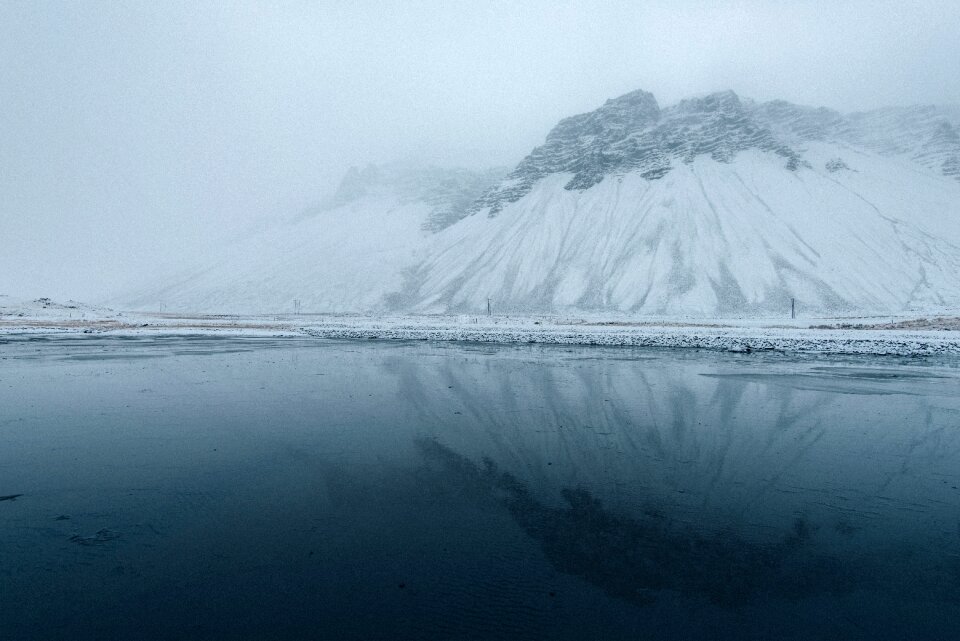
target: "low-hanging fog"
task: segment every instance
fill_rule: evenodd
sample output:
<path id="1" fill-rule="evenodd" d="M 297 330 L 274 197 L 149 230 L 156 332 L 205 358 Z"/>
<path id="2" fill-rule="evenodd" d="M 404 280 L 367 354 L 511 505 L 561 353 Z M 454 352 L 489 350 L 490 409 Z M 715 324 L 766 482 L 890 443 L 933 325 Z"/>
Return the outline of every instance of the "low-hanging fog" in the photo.
<path id="1" fill-rule="evenodd" d="M 349 165 L 399 160 L 469 166 L 512 165 L 541 140 L 559 118 L 595 108 L 607 98 L 643 87 L 665 105 L 688 95 L 729 88 L 744 96 L 826 106 L 846 111 L 919 103 L 960 103 L 960 4 L 953 2 L 526 2 L 156 2 L 131 3 L 0 2 L 0 294 L 101 300 L 159 270 L 168 270 L 259 225 L 290 217 L 330 192 Z"/>

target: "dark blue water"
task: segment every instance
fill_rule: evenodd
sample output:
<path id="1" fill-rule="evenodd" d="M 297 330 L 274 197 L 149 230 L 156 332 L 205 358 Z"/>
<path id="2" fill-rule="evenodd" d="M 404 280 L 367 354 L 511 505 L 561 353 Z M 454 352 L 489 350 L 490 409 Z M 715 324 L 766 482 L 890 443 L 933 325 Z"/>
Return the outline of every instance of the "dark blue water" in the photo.
<path id="1" fill-rule="evenodd" d="M 798 357 L 625 349 L 213 338 L 82 338 L 2 339 L 0 353 L 0 639 L 957 639 L 960 629 L 960 369 L 951 361 Z"/>

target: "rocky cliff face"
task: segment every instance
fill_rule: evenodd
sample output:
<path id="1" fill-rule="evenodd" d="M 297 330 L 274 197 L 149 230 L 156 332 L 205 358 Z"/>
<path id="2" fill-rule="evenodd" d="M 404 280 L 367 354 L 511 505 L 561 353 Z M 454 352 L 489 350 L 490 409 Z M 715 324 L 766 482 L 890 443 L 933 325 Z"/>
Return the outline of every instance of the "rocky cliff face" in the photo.
<path id="1" fill-rule="evenodd" d="M 777 138 L 731 90 L 686 100 L 662 110 L 651 93 L 636 91 L 607 102 L 596 111 L 564 119 L 550 132 L 545 143 L 524 159 L 504 183 L 481 198 L 473 207 L 473 211 L 485 210 L 495 216 L 506 204 L 521 199 L 539 179 L 554 173 L 573 173 L 565 188 L 569 190 L 585 190 L 597 184 L 607 176 L 636 171 L 649 180 L 661 179 L 677 163 L 691 163 L 699 155 L 706 155 L 719 162 L 730 162 L 739 152 L 754 149 L 773 153 L 782 158 L 785 169 L 796 170 L 803 162 L 799 154 Z"/>
<path id="2" fill-rule="evenodd" d="M 728 164 L 740 152 L 753 149 L 774 154 L 782 159 L 784 168 L 793 172 L 807 163 L 802 154 L 804 144 L 813 141 L 841 143 L 864 147 L 883 155 L 905 155 L 922 165 L 960 180 L 960 124 L 956 111 L 934 107 L 891 108 L 847 115 L 829 109 L 800 106 L 779 100 L 761 103 L 740 99 L 732 90 L 684 100 L 662 110 L 652 94 L 640 90 L 609 100 L 597 110 L 561 120 L 548 135 L 545 144 L 533 150 L 503 182 L 474 202 L 470 213 L 483 212 L 493 216 L 528 193 L 536 182 L 554 173 L 573 173 L 564 188 L 570 190 L 586 190 L 610 175 L 638 172 L 650 181 L 662 178 L 678 163 L 689 163 L 702 154 Z"/>

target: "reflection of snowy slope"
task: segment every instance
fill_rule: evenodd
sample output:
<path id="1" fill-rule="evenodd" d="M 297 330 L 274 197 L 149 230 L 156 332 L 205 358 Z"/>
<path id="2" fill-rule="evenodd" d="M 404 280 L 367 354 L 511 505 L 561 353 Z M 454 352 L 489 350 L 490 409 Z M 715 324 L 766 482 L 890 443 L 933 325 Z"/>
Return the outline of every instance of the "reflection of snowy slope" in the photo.
<path id="1" fill-rule="evenodd" d="M 793 297 L 805 313 L 936 311 L 960 306 L 960 110 L 937 107 L 892 108 L 847 115 L 782 102 L 755 103 L 725 91 L 661 108 L 651 94 L 637 91 L 607 102 L 594 112 L 565 119 L 504 179 L 499 172 L 385 167 L 351 171 L 332 200 L 287 226 L 252 238 L 180 279 L 126 299 L 135 306 L 208 311 L 280 311 L 299 298 L 305 311 L 481 311 L 490 298 L 498 311 L 559 312 L 572 309 L 662 315 L 784 315 Z"/>
<path id="2" fill-rule="evenodd" d="M 822 527 L 821 538 L 833 539 L 849 528 L 860 528 L 863 535 L 889 536 L 913 531 L 936 537 L 955 537 L 956 462 L 960 456 L 960 437 L 943 432 L 960 410 L 954 395 L 956 380 L 950 372 L 897 369 L 897 377 L 872 363 L 869 368 L 772 358 L 738 365 L 720 357 L 667 353 L 642 359 L 611 359 L 592 350 L 549 348 L 518 352 L 501 347 L 496 356 L 460 354 L 468 348 L 452 348 L 459 358 L 386 358 L 399 384 L 398 393 L 420 410 L 407 420 L 452 450 L 480 465 L 485 457 L 538 492 L 540 500 L 557 503 L 559 488 L 586 489 L 614 510 L 637 516 L 650 509 L 696 527 L 731 527 L 758 535 L 770 526 L 782 533 L 801 515 Z"/>

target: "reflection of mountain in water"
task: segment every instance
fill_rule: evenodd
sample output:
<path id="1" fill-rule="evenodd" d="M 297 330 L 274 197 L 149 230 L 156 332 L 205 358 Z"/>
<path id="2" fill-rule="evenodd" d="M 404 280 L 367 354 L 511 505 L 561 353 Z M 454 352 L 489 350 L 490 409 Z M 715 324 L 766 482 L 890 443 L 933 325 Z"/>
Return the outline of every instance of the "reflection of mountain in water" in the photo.
<path id="1" fill-rule="evenodd" d="M 820 526 L 798 517 L 787 532 L 768 533 L 768 541 L 758 543 L 743 537 L 735 530 L 704 531 L 676 524 L 669 515 L 650 510 L 639 516 L 625 516 L 609 510 L 592 493 L 581 488 L 561 488 L 565 505 L 554 508 L 538 500 L 524 483 L 486 458 L 480 466 L 433 439 L 419 438 L 416 443 L 433 474 L 418 477 L 477 500 L 498 499 L 521 528 L 538 543 L 545 557 L 557 571 L 584 579 L 611 596 L 640 605 L 651 603 L 666 590 L 726 607 L 741 606 L 755 600 L 833 597 L 859 590 L 888 592 L 905 599 L 914 598 L 953 601 L 960 597 L 960 561 L 955 557 L 943 564 L 939 550 L 895 549 L 863 549 L 854 554 L 825 545 L 819 534 Z"/>
<path id="2" fill-rule="evenodd" d="M 545 564 L 564 579 L 619 603 L 639 604 L 646 615 L 705 607 L 698 622 L 753 612 L 766 621 L 780 608 L 792 617 L 815 616 L 826 607 L 840 617 L 852 612 L 873 618 L 858 638 L 875 638 L 873 631 L 919 629 L 947 630 L 958 624 L 955 604 L 960 598 L 960 435 L 956 372 L 931 362 L 847 358 L 820 358 L 587 348 L 391 344 L 354 346 L 342 358 L 365 363 L 329 390 L 328 398 L 377 392 L 386 402 L 372 420 L 350 427 L 335 449 L 357 452 L 336 469 L 369 492 L 341 496 L 344 514 L 374 497 L 379 512 L 406 505 L 419 524 L 434 523 L 444 537 L 466 538 L 483 562 L 450 580 L 473 585 L 475 571 L 499 586 L 499 577 L 523 573 L 518 563 Z M 570 594 L 550 577 L 534 587 Z M 944 609 L 936 622 L 921 612 Z M 511 551 L 527 545 L 535 559 Z"/>
<path id="3" fill-rule="evenodd" d="M 668 517 L 652 511 L 637 519 L 614 514 L 587 490 L 566 488 L 560 491 L 568 505 L 556 509 L 539 502 L 515 476 L 499 470 L 489 459 L 482 468 L 432 439 L 419 439 L 417 444 L 424 456 L 440 468 L 438 481 L 457 483 L 498 495 L 518 524 L 539 543 L 546 557 L 558 571 L 581 577 L 615 597 L 642 604 L 652 601 L 660 590 L 674 590 L 689 596 L 702 596 L 719 605 L 738 605 L 757 597 L 796 598 L 849 591 L 857 582 L 857 563 L 820 553 L 810 546 L 810 524 L 799 518 L 777 544 L 759 546 L 741 538 L 734 532 L 705 533 L 672 526 Z"/>
<path id="4" fill-rule="evenodd" d="M 954 427 L 960 412 L 954 379 L 927 378 L 922 368 L 900 367 L 901 378 L 836 376 L 841 364 L 823 371 L 824 361 L 801 362 L 784 358 L 735 358 L 697 354 L 689 356 L 644 352 L 641 360 L 590 359 L 601 352 L 543 348 L 531 353 L 504 349 L 496 357 L 463 355 L 458 359 L 403 358 L 388 362 L 399 383 L 398 393 L 414 408 L 406 419 L 473 461 L 488 457 L 523 481 L 542 503 L 557 503 L 556 488 L 583 488 L 619 513 L 635 516 L 651 509 L 669 514 L 680 524 L 719 530 L 735 528 L 749 538 L 763 538 L 768 531 L 786 531 L 798 517 L 821 524 L 821 536 L 837 547 L 857 548 L 866 541 L 916 536 L 958 546 L 957 465 L 960 460 L 960 433 Z"/>

